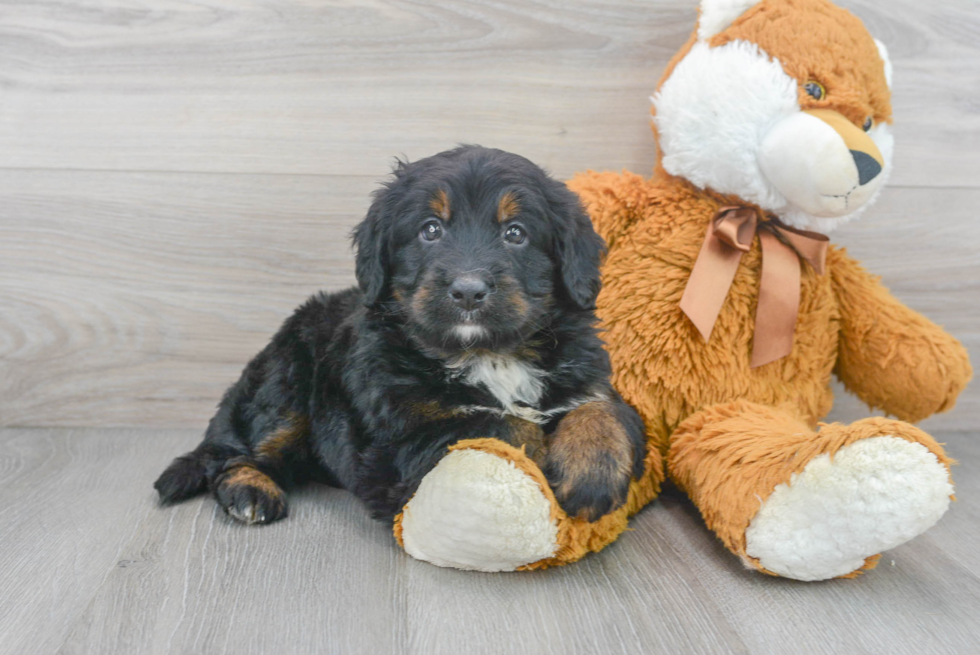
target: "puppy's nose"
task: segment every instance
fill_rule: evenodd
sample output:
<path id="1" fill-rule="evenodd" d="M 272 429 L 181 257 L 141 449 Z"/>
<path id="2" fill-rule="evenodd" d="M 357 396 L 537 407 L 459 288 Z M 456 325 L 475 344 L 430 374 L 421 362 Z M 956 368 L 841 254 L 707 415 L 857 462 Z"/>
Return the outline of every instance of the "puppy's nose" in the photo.
<path id="1" fill-rule="evenodd" d="M 483 280 L 478 277 L 466 275 L 458 278 L 453 282 L 449 288 L 449 294 L 454 304 L 468 311 L 475 309 L 483 305 L 490 290 L 488 284 Z"/>

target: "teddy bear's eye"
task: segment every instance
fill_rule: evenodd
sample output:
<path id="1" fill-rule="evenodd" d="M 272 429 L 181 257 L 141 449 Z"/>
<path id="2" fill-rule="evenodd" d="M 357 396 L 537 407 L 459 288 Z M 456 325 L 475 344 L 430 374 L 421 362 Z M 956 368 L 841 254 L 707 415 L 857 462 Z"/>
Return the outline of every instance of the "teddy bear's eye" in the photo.
<path id="1" fill-rule="evenodd" d="M 812 97 L 817 100 L 822 100 L 826 95 L 826 91 L 824 86 L 818 82 L 810 80 L 804 86 L 804 90 Z"/>
<path id="2" fill-rule="evenodd" d="M 873 121 L 872 117 L 868 116 L 865 120 L 862 126 L 862 129 L 866 132 L 867 132 L 871 129 L 873 125 Z"/>

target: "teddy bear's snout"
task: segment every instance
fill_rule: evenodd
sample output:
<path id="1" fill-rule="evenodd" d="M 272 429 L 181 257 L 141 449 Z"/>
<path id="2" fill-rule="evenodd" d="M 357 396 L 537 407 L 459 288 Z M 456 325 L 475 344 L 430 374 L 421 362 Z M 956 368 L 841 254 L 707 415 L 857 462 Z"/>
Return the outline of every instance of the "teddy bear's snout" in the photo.
<path id="1" fill-rule="evenodd" d="M 835 218 L 854 212 L 869 201 L 884 181 L 887 161 L 872 136 L 856 126 L 838 113 L 830 110 L 804 110 L 792 114 L 776 123 L 763 139 L 758 156 L 760 169 L 771 185 L 784 197 L 788 204 L 813 216 L 821 218 Z"/>

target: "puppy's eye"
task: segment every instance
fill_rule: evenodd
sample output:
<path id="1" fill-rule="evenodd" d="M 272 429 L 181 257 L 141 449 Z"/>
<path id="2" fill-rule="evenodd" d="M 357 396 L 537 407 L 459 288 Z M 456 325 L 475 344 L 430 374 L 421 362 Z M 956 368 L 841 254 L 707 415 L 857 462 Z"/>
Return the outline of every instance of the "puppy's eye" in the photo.
<path id="1" fill-rule="evenodd" d="M 811 80 L 804 85 L 804 89 L 810 96 L 816 100 L 821 100 L 825 98 L 826 94 L 826 90 L 824 86 L 818 82 Z"/>
<path id="2" fill-rule="evenodd" d="M 434 241 L 440 239 L 443 231 L 440 223 L 435 220 L 430 220 L 424 224 L 420 232 L 420 236 L 427 241 Z"/>
<path id="3" fill-rule="evenodd" d="M 873 120 L 871 116 L 867 117 L 862 126 L 862 129 L 866 132 L 867 132 L 871 129 L 873 125 Z"/>
<path id="4" fill-rule="evenodd" d="M 505 231 L 503 235 L 504 240 L 515 245 L 524 243 L 526 239 L 527 235 L 526 231 L 520 225 L 510 225 Z"/>

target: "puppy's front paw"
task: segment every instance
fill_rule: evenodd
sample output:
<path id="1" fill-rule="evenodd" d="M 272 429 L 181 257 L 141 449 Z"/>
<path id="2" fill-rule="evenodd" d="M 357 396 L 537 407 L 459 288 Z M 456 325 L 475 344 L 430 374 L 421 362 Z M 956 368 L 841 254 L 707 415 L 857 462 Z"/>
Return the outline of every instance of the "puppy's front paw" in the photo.
<path id="1" fill-rule="evenodd" d="M 626 501 L 631 477 L 629 466 L 608 452 L 597 457 L 583 457 L 582 454 L 563 452 L 568 449 L 552 449 L 548 454 L 543 471 L 551 486 L 559 505 L 570 516 L 592 522 L 619 507 Z"/>
<path id="2" fill-rule="evenodd" d="M 591 522 L 621 506 L 627 499 L 634 461 L 632 444 L 628 432 L 618 416 L 624 412 L 610 402 L 601 401 L 583 404 L 570 412 L 560 421 L 551 439 L 543 469 L 559 504 L 568 515 Z"/>
<path id="3" fill-rule="evenodd" d="M 215 496 L 218 502 L 230 516 L 247 524 L 268 523 L 286 517 L 288 509 L 284 492 L 269 476 L 249 464 L 242 463 L 228 468 L 218 478 L 215 483 Z"/>

